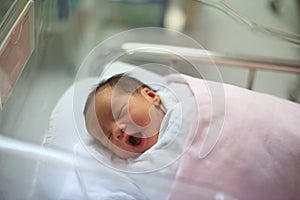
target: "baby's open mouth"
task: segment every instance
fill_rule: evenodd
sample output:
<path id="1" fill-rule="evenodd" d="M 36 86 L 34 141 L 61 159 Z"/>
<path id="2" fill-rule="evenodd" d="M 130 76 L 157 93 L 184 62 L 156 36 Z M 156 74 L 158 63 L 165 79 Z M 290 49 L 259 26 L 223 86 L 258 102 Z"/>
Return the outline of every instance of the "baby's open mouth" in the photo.
<path id="1" fill-rule="evenodd" d="M 142 140 L 142 134 L 138 132 L 139 133 L 136 133 L 132 135 L 131 134 L 128 138 L 128 143 L 132 145 L 133 146 L 137 146 L 141 144 Z"/>

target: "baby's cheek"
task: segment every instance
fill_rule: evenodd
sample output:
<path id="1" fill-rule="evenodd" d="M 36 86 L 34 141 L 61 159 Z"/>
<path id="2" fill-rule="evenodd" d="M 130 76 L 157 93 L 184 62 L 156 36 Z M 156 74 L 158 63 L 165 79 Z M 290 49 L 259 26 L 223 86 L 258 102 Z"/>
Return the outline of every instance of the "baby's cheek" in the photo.
<path id="1" fill-rule="evenodd" d="M 147 109 L 139 109 L 141 110 L 137 110 L 130 113 L 131 117 L 131 118 L 136 125 L 144 127 L 149 125 L 151 121 L 150 115 L 149 114 L 149 110 Z"/>

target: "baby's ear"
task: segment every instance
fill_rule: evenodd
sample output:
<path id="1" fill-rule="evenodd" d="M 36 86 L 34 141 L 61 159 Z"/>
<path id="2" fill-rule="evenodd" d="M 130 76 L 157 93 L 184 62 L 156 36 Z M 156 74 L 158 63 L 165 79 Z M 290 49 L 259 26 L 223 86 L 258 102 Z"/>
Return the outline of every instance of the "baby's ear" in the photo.
<path id="1" fill-rule="evenodd" d="M 161 100 L 158 94 L 154 91 L 150 89 L 145 87 L 145 89 L 144 87 L 141 91 L 142 95 L 146 97 L 146 99 L 147 99 L 154 103 L 154 105 L 159 105 L 161 104 Z"/>

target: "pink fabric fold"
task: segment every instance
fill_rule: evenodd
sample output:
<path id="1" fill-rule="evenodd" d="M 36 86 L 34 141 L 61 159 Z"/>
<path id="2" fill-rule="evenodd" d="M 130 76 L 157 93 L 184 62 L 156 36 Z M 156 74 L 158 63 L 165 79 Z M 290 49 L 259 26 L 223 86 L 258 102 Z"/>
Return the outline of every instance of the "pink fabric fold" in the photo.
<path id="1" fill-rule="evenodd" d="M 290 200 L 300 199 L 300 105 L 289 101 L 268 95 L 255 92 L 229 85 L 205 81 L 185 76 L 174 75 L 167 78 L 168 82 L 178 82 L 188 84 L 196 98 L 199 115 L 199 119 L 195 119 L 192 123 L 197 123 L 196 136 L 191 138 L 192 144 L 182 156 L 173 186 L 169 196 L 169 200 L 186 199 L 192 200 L 204 196 L 199 194 L 205 190 L 215 191 L 211 195 L 227 194 L 239 199 L 251 200 L 255 199 Z M 190 136 L 196 133 L 190 131 Z"/>

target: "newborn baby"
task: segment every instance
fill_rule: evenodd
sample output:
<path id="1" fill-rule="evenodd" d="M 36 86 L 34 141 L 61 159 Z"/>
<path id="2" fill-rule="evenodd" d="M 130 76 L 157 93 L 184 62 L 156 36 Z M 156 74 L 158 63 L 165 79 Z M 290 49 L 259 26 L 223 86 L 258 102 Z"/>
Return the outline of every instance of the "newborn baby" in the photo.
<path id="1" fill-rule="evenodd" d="M 179 144 L 173 149 L 166 145 L 167 152 L 164 156 L 157 151 L 148 153 L 150 149 L 154 149 L 160 141 L 159 136 L 168 132 L 175 132 L 179 126 L 175 127 L 179 115 L 173 115 L 167 105 L 168 101 L 162 101 L 161 95 L 134 78 L 122 75 L 116 75 L 96 87 L 89 96 L 84 111 L 86 125 L 88 132 L 102 144 L 118 156 L 122 158 L 134 158 L 138 163 L 143 154 L 145 159 L 150 158 L 146 166 L 152 165 L 155 160 L 165 160 L 173 156 L 178 148 L 184 147 L 177 155 L 182 155 L 177 161 L 178 167 L 168 171 L 176 176 L 172 190 L 170 190 L 169 199 L 181 199 L 186 197 L 186 193 L 181 186 L 182 180 L 190 180 L 195 184 L 203 183 L 220 191 L 224 191 L 240 199 L 297 199 L 300 194 L 300 178 L 299 174 L 300 164 L 300 135 L 299 131 L 300 109 L 299 105 L 288 101 L 267 95 L 254 92 L 226 84 L 214 83 L 186 76 L 170 76 L 165 79 L 170 83 L 179 83 L 189 87 L 197 104 L 191 104 L 193 108 L 182 114 L 183 127 L 175 141 Z M 189 192 L 189 199 L 198 199 L 197 190 Z M 188 140 L 188 146 L 179 146 Z M 186 108 L 189 103 L 181 107 Z M 172 138 L 174 135 L 166 134 Z"/>
<path id="2" fill-rule="evenodd" d="M 107 148 L 117 155 L 122 158 L 127 158 L 136 157 L 149 149 L 157 142 L 161 123 L 165 113 L 165 109 L 159 96 L 153 89 L 134 78 L 120 74 L 112 77 L 98 85 L 89 96 L 86 105 L 84 112 L 85 116 L 87 129 L 91 135 L 102 143 Z"/>

